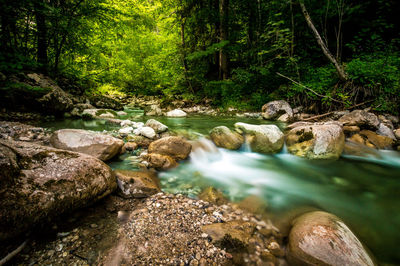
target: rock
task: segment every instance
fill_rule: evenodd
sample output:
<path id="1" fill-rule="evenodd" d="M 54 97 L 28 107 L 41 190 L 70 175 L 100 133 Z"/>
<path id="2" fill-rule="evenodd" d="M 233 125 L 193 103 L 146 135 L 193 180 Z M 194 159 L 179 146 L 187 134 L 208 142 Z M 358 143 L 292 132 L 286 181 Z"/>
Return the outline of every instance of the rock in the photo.
<path id="1" fill-rule="evenodd" d="M 279 128 L 275 125 L 254 125 L 242 123 L 236 123 L 235 127 L 238 132 L 246 134 L 246 142 L 249 143 L 251 150 L 255 152 L 263 153 L 267 154 L 279 152 L 283 148 L 284 142 L 284 135 Z"/>
<path id="2" fill-rule="evenodd" d="M 361 129 L 365 128 L 377 130 L 380 122 L 378 118 L 375 114 L 361 110 L 355 110 L 350 113 L 343 116 L 337 121 L 342 122 L 344 126 L 357 126 L 361 128 Z"/>
<path id="3" fill-rule="evenodd" d="M 118 133 L 122 136 L 126 136 L 132 133 L 134 129 L 132 129 L 134 128 L 129 126 L 124 128 L 119 129 Z"/>
<path id="4" fill-rule="evenodd" d="M 390 138 L 393 140 L 396 140 L 396 138 L 393 132 L 393 131 L 390 127 L 383 123 L 380 123 L 378 129 L 377 134 Z M 393 124 L 392 127 L 393 129 Z"/>
<path id="5" fill-rule="evenodd" d="M 286 114 L 281 115 L 277 120 L 278 121 L 286 123 L 290 122 L 293 118 L 293 116 L 290 116 L 290 115 L 286 113 Z"/>
<path id="6" fill-rule="evenodd" d="M 286 143 L 289 152 L 297 156 L 312 159 L 338 159 L 344 149 L 345 137 L 341 126 L 334 122 L 328 122 L 326 123 L 317 123 L 309 125 L 298 126 L 289 131 L 286 137 Z"/>
<path id="7" fill-rule="evenodd" d="M 220 126 L 212 129 L 210 133 L 211 140 L 214 142 L 216 146 L 232 150 L 236 150 L 240 148 L 244 142 L 244 137 L 236 132 L 232 132 L 228 127 L 224 126 Z"/>
<path id="8" fill-rule="evenodd" d="M 238 205 L 240 208 L 241 209 L 249 211 L 250 213 L 259 214 L 265 214 L 268 206 L 265 200 L 264 200 L 258 196 L 254 195 L 249 195 L 251 196 L 248 196 L 244 199 L 239 202 Z"/>
<path id="9" fill-rule="evenodd" d="M 122 111 L 118 111 L 117 114 L 119 116 L 124 116 L 128 115 L 126 112 Z"/>
<path id="10" fill-rule="evenodd" d="M 212 187 L 207 187 L 209 188 L 205 188 L 198 196 L 199 199 L 213 204 L 220 205 L 226 204 L 228 201 L 228 200 L 221 191 L 218 190 Z"/>
<path id="11" fill-rule="evenodd" d="M 43 109 L 50 113 L 64 113 L 72 110 L 73 108 L 73 104 L 72 97 L 57 86 L 58 87 L 53 87 L 51 91 L 50 92 L 39 99 L 38 102 L 41 103 Z"/>
<path id="12" fill-rule="evenodd" d="M 140 171 L 118 170 L 114 170 L 115 174 L 117 178 L 117 183 L 120 190 L 122 196 L 126 198 L 141 198 L 148 197 L 157 193 L 161 191 L 159 181 L 155 172 L 147 171 Z"/>
<path id="13" fill-rule="evenodd" d="M 101 118 L 115 118 L 115 116 L 113 114 L 109 113 L 104 113 L 98 116 Z"/>
<path id="14" fill-rule="evenodd" d="M 145 127 L 140 128 L 139 130 L 139 134 L 150 139 L 153 139 L 156 135 L 156 133 L 154 129 L 150 127 L 145 126 Z"/>
<path id="15" fill-rule="evenodd" d="M 394 132 L 395 136 L 399 141 L 400 139 L 400 128 L 396 129 Z"/>
<path id="16" fill-rule="evenodd" d="M 180 137 L 176 137 L 172 136 L 173 137 L 168 137 L 160 139 L 151 143 L 148 149 L 149 153 L 156 153 L 164 155 L 167 155 L 173 158 L 178 161 L 178 160 L 182 160 L 186 159 L 189 155 L 192 147 L 190 143 L 184 139 Z"/>
<path id="17" fill-rule="evenodd" d="M 374 260 L 365 249 L 362 244 L 348 227 L 337 217 L 328 213 L 318 211 L 304 214 L 293 221 L 293 226 L 290 232 L 287 256 L 289 264 L 298 265 L 335 265 L 339 266 L 346 265 L 375 265 Z"/>
<path id="18" fill-rule="evenodd" d="M 162 115 L 162 111 L 159 105 L 151 105 L 150 107 L 150 111 L 148 111 L 146 112 L 146 116 L 160 116 Z"/>
<path id="19" fill-rule="evenodd" d="M 112 98 L 106 96 L 100 95 L 95 95 L 90 97 L 89 98 L 89 99 L 92 105 L 98 108 L 105 109 L 119 110 L 123 110 L 123 105 L 118 101 Z"/>
<path id="20" fill-rule="evenodd" d="M 130 126 L 134 123 L 130 120 L 123 120 L 120 125 L 121 127 Z"/>
<path id="21" fill-rule="evenodd" d="M 128 142 L 124 144 L 125 150 L 128 151 L 133 151 L 137 149 L 138 145 L 134 142 Z"/>
<path id="22" fill-rule="evenodd" d="M 279 100 L 277 101 L 273 101 L 266 104 L 262 107 L 262 111 L 264 119 L 270 120 L 274 120 L 284 114 L 287 114 L 289 118 L 293 117 L 293 111 L 289 104 L 285 101 L 283 100 Z"/>
<path id="23" fill-rule="evenodd" d="M 394 142 L 394 140 L 390 138 L 385 136 L 381 136 L 369 130 L 363 130 L 360 132 L 360 136 L 362 136 L 364 140 L 369 142 L 373 144 L 377 149 L 392 149 Z"/>
<path id="24" fill-rule="evenodd" d="M 127 138 L 128 141 L 131 142 L 136 143 L 138 147 L 145 148 L 147 148 L 149 145 L 153 141 L 145 137 L 141 136 L 135 136 L 129 135 Z"/>
<path id="25" fill-rule="evenodd" d="M 101 161 L 88 155 L 47 147 L 25 142 L 0 141 L 0 150 L 6 152 L 8 166 L 4 164 L 4 158 L 0 158 L 0 166 L 2 173 L 0 195 L 0 241 L 17 237 L 37 225 L 41 225 L 61 215 L 86 206 L 104 197 L 116 189 L 115 177 L 109 167 Z M 5 187 L 3 182 L 8 182 Z"/>
<path id="26" fill-rule="evenodd" d="M 155 153 L 149 153 L 151 154 L 144 155 L 143 158 L 144 159 L 149 163 L 149 167 L 152 168 L 154 168 L 158 170 L 165 170 L 177 167 L 178 165 L 176 161 L 171 157 L 167 155 L 163 155 Z"/>
<path id="27" fill-rule="evenodd" d="M 160 122 L 154 119 L 149 119 L 145 124 L 146 127 L 150 127 L 154 129 L 154 130 L 157 134 L 162 133 L 168 130 L 168 127 Z"/>
<path id="28" fill-rule="evenodd" d="M 355 134 L 359 132 L 360 132 L 360 128 L 357 126 L 343 126 L 343 130 L 346 136 Z"/>
<path id="29" fill-rule="evenodd" d="M 177 117 L 175 118 L 181 117 L 185 117 L 188 115 L 185 112 L 179 109 L 175 109 L 175 110 L 170 111 L 166 113 L 166 116 L 169 117 Z"/>
<path id="30" fill-rule="evenodd" d="M 52 146 L 56 148 L 79 152 L 87 154 L 95 157 L 101 160 L 106 161 L 112 158 L 116 155 L 119 154 L 121 149 L 124 144 L 122 140 L 106 135 L 98 133 L 88 131 L 84 130 L 72 129 L 62 129 L 54 132 L 50 140 Z"/>
<path id="31" fill-rule="evenodd" d="M 247 248 L 250 239 L 255 229 L 255 224 L 249 222 L 245 222 L 241 220 L 236 220 L 223 223 L 218 223 L 202 226 L 202 231 L 207 234 L 211 237 L 213 243 L 218 246 L 225 248 L 229 251 L 240 251 Z"/>

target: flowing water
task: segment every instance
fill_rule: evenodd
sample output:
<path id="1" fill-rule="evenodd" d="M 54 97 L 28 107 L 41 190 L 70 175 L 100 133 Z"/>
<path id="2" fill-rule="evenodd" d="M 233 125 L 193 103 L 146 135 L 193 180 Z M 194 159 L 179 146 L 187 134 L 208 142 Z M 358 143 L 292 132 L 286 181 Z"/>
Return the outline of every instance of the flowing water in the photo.
<path id="1" fill-rule="evenodd" d="M 195 197 L 203 189 L 210 186 L 218 188 L 233 201 L 240 201 L 249 196 L 256 196 L 266 204 L 268 216 L 275 218 L 275 223 L 284 225 L 295 215 L 305 211 L 318 209 L 333 213 L 344 220 L 372 251 L 379 261 L 395 263 L 400 261 L 398 246 L 400 242 L 400 153 L 393 151 L 382 151 L 366 150 L 364 157 L 344 156 L 336 161 L 312 161 L 296 157 L 287 153 L 285 149 L 280 153 L 273 155 L 264 155 L 253 153 L 244 145 L 240 151 L 233 151 L 217 148 L 208 140 L 200 137 L 216 126 L 225 125 L 232 128 L 235 122 L 243 122 L 257 124 L 267 124 L 264 120 L 224 117 L 194 116 L 186 118 L 156 118 L 161 122 L 169 126 L 170 130 L 183 131 L 188 135 L 200 136 L 189 159 L 176 168 L 159 174 L 164 192 L 180 193 Z M 116 131 L 119 127 L 100 120 L 87 121 L 79 120 L 66 120 L 42 125 L 51 129 L 68 128 L 80 128 L 99 131 Z M 111 168 L 136 169 L 134 157 L 128 153 L 110 163 Z M 128 110 L 128 115 L 136 121 L 147 121 L 140 112 Z"/>

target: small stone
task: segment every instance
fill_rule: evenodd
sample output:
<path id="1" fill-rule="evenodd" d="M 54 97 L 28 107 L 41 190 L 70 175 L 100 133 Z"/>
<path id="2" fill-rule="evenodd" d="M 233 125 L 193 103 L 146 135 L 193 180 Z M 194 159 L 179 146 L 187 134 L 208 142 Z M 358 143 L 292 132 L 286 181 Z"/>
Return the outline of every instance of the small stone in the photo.
<path id="1" fill-rule="evenodd" d="M 208 236 L 208 234 L 204 233 L 202 233 L 201 236 L 203 238 L 207 238 Z"/>
<path id="2" fill-rule="evenodd" d="M 98 225 L 93 223 L 93 224 L 90 225 L 91 228 L 97 228 L 98 226 Z"/>

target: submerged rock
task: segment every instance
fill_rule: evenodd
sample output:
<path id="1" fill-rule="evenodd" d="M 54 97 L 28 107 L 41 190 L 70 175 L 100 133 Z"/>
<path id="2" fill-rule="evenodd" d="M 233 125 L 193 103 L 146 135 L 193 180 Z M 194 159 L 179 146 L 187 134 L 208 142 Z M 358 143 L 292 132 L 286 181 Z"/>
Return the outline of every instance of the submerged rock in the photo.
<path id="1" fill-rule="evenodd" d="M 361 110 L 355 110 L 350 113 L 343 116 L 337 121 L 342 122 L 344 126 L 357 126 L 361 128 L 368 128 L 376 130 L 378 127 L 380 123 L 378 118 L 375 114 Z"/>
<path id="2" fill-rule="evenodd" d="M 288 151 L 296 156 L 303 157 L 310 159 L 338 159 L 340 156 L 344 148 L 345 138 L 342 127 L 338 124 L 329 122 L 322 124 L 317 123 L 315 124 L 307 124 L 300 125 L 289 131 L 286 137 L 286 142 Z"/>
<path id="3" fill-rule="evenodd" d="M 148 197 L 157 193 L 161 191 L 159 181 L 155 172 L 147 171 L 141 171 L 119 170 L 114 170 L 115 174 L 117 178 L 117 182 L 122 196 L 126 198 L 141 198 Z"/>
<path id="4" fill-rule="evenodd" d="M 67 151 L 25 142 L 11 142 L 0 141 L 0 150 L 6 157 L 0 155 L 0 168 L 2 172 L 0 195 L 0 242 L 15 237 L 38 225 L 72 210 L 89 205 L 114 191 L 116 187 L 115 177 L 109 167 L 101 161 L 93 157 L 84 154 Z"/>
<path id="5" fill-rule="evenodd" d="M 244 137 L 236 132 L 231 131 L 228 127 L 224 126 L 220 126 L 212 129 L 210 133 L 211 140 L 215 143 L 216 146 L 232 150 L 236 150 L 240 148 L 244 142 Z"/>
<path id="6" fill-rule="evenodd" d="M 166 116 L 169 117 L 186 117 L 187 115 L 187 113 L 179 109 L 175 109 L 175 110 L 170 111 L 166 113 Z"/>
<path id="7" fill-rule="evenodd" d="M 149 153 L 155 153 L 164 155 L 168 155 L 176 160 L 182 160 L 186 159 L 189 155 L 191 151 L 192 147 L 190 143 L 184 139 L 180 137 L 176 137 L 172 136 L 173 137 L 168 137 L 160 139 L 151 143 L 148 148 Z"/>
<path id="8" fill-rule="evenodd" d="M 199 199 L 213 204 L 220 205 L 226 204 L 228 201 L 228 200 L 221 191 L 218 190 L 212 187 L 207 187 L 209 188 L 204 189 L 198 196 Z"/>
<path id="9" fill-rule="evenodd" d="M 281 120 L 287 120 L 287 121 L 293 117 L 293 111 L 289 104 L 285 101 L 283 100 L 279 100 L 277 101 L 273 101 L 266 104 L 262 107 L 262 115 L 264 119 L 271 120 L 275 120 L 281 116 L 286 114 L 285 118 L 282 117 Z"/>
<path id="10" fill-rule="evenodd" d="M 101 160 L 106 161 L 112 158 L 116 155 L 119 154 L 124 143 L 122 140 L 106 135 L 98 133 L 88 131 L 84 130 L 72 129 L 62 129 L 54 132 L 50 140 L 52 146 L 56 148 L 79 152 L 87 154 L 95 157 Z"/>
<path id="11" fill-rule="evenodd" d="M 346 265 L 375 265 L 373 258 L 368 253 L 365 249 L 362 244 L 348 227 L 337 217 L 329 213 L 317 211 L 305 214 L 294 220 L 292 228 L 289 235 L 289 241 L 287 255 L 289 263 L 295 265 L 335 265 L 339 266 Z"/>
<path id="12" fill-rule="evenodd" d="M 154 119 L 149 119 L 145 124 L 145 126 L 153 128 L 154 130 L 157 134 L 162 133 L 168 130 L 168 127 L 160 122 Z"/>
<path id="13" fill-rule="evenodd" d="M 236 130 L 242 133 L 245 133 L 246 142 L 248 142 L 252 151 L 267 154 L 279 152 L 283 148 L 284 142 L 284 135 L 279 128 L 275 125 L 254 125 L 243 123 L 236 123 L 235 126 Z"/>

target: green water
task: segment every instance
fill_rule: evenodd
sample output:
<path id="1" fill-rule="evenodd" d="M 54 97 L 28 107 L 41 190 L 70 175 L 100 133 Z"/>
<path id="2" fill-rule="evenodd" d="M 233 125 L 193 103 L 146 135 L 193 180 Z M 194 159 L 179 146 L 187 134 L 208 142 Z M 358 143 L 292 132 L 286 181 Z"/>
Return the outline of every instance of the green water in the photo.
<path id="1" fill-rule="evenodd" d="M 255 195 L 265 201 L 268 207 L 267 212 L 274 217 L 284 217 L 298 210 L 311 209 L 319 209 L 334 213 L 346 222 L 381 262 L 396 263 L 400 262 L 400 254 L 397 247 L 400 242 L 400 153 L 392 151 L 380 151 L 366 158 L 345 156 L 338 161 L 311 161 L 295 157 L 284 151 L 278 154 L 268 156 L 249 152 L 244 146 L 241 151 L 229 151 L 215 148 L 207 139 L 200 139 L 206 149 L 198 149 L 192 152 L 190 159 L 181 163 L 178 168 L 159 174 L 163 190 L 172 193 L 181 193 L 194 197 L 205 187 L 213 186 L 222 190 L 232 201 L 239 201 L 250 195 Z M 194 116 L 186 118 L 172 118 L 160 117 L 156 119 L 165 124 L 172 130 L 188 132 L 199 135 L 206 134 L 215 126 L 225 125 L 232 128 L 235 122 L 266 124 L 264 120 L 228 117 Z M 99 120 L 88 121 L 78 120 L 65 120 L 42 125 L 51 129 L 70 128 L 79 128 L 98 131 L 111 131 L 116 132 L 119 127 Z M 112 168 L 135 169 L 135 154 L 126 154 L 109 163 Z M 148 119 L 136 111 L 130 111 L 128 115 L 132 120 L 144 122 Z"/>

